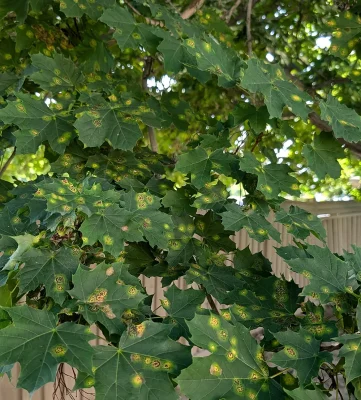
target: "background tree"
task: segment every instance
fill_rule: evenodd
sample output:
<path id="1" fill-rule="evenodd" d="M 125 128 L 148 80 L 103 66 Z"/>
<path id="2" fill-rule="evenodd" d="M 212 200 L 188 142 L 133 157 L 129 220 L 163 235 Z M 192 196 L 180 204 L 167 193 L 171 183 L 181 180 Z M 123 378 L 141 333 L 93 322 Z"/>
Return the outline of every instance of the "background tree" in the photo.
<path id="1" fill-rule="evenodd" d="M 78 370 L 75 390 L 94 386 L 97 399 L 176 399 L 179 391 L 193 400 L 228 398 L 326 398 L 328 394 L 360 397 L 359 345 L 360 249 L 335 256 L 327 247 L 310 246 L 304 241 L 312 234 L 324 242 L 325 231 L 318 218 L 297 207 L 281 208 L 284 197 L 298 198 L 303 194 L 326 191 L 327 196 L 350 194 L 349 177 L 358 175 L 361 135 L 358 52 L 361 22 L 359 2 L 304 1 L 164 2 L 98 0 L 30 0 L 19 3 L 0 0 L 1 33 L 0 38 L 1 143 L 0 288 L 0 372 L 8 373 L 16 361 L 22 366 L 18 385 L 31 392 L 61 376 L 64 362 Z M 296 284 L 273 276 L 270 262 L 260 254 L 252 254 L 248 248 L 239 251 L 229 237 L 244 228 L 250 237 L 261 242 L 272 238 L 280 242 L 280 234 L 271 223 L 275 220 L 285 225 L 294 238 L 294 245 L 277 250 L 295 272 L 301 273 L 311 281 L 302 291 Z M 162 285 L 167 288 L 162 305 L 168 316 L 164 318 L 151 309 L 151 299 L 137 277 L 141 274 L 162 277 Z M 92 325 L 99 328 L 107 345 L 90 347 Z M 190 350 L 193 345 L 211 351 L 211 356 L 192 359 Z M 238 188 L 244 200 L 241 207 L 229 197 L 229 187 Z M 181 291 L 172 283 L 182 275 L 193 288 Z M 261 326 L 265 335 L 259 344 L 248 331 Z M 326 321 L 323 305 L 331 305 L 334 317 Z M 340 360 L 335 363 L 330 352 L 340 348 Z M 206 298 L 212 310 L 200 307 Z M 215 299 L 227 308 L 217 309 Z M 189 345 L 177 342 L 183 336 Z"/>

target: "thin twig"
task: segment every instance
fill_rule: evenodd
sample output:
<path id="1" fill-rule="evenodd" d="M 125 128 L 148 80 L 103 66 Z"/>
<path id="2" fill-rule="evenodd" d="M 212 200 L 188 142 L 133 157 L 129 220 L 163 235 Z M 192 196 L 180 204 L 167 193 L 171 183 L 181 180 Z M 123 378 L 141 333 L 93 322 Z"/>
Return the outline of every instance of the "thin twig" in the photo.
<path id="1" fill-rule="evenodd" d="M 181 14 L 182 19 L 187 19 L 194 15 L 203 5 L 205 2 L 205 0 L 194 0 Z"/>
<path id="2" fill-rule="evenodd" d="M 252 43 L 252 35 L 251 31 L 252 21 L 253 0 L 248 0 L 247 13 L 246 22 L 247 38 L 247 42 L 248 56 L 251 58 L 253 54 Z"/>
<path id="3" fill-rule="evenodd" d="M 16 154 L 16 147 L 14 147 L 12 154 L 10 156 L 3 166 L 0 171 L 0 179 L 2 176 L 5 172 L 11 163 L 14 158 Z"/>
<path id="4" fill-rule="evenodd" d="M 200 285 L 201 289 L 205 292 L 207 300 L 211 308 L 216 314 L 220 315 L 220 314 L 214 301 L 212 296 L 207 292 L 206 288 L 202 285 Z"/>
<path id="5" fill-rule="evenodd" d="M 257 137 L 255 142 L 251 149 L 251 153 L 253 153 L 258 144 L 260 143 L 264 134 L 262 131 Z"/>
<path id="6" fill-rule="evenodd" d="M 227 24 L 228 23 L 229 23 L 235 11 L 239 6 L 242 2 L 242 0 L 237 0 L 233 6 L 232 6 L 227 15 L 225 19 Z"/>
<path id="7" fill-rule="evenodd" d="M 152 71 L 153 59 L 151 56 L 145 58 L 145 63 L 143 71 L 142 82 L 142 86 L 143 90 L 147 92 L 148 90 L 147 81 L 150 76 Z M 151 150 L 154 152 L 158 152 L 158 145 L 156 139 L 155 131 L 154 128 L 148 125 L 147 128 L 150 146 Z"/>

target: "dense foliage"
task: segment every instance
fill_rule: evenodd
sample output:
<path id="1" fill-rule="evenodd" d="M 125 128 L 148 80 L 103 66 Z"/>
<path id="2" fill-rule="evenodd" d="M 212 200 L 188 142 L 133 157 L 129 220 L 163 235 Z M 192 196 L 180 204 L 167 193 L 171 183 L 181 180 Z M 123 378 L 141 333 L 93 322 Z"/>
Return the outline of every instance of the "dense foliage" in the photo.
<path id="1" fill-rule="evenodd" d="M 189 4 L 168 2 L 99 0 L 0 0 L 0 111 L 2 158 L 0 189 L 0 373 L 9 374 L 14 363 L 19 362 L 22 370 L 17 384 L 31 393 L 60 376 L 64 362 L 78 371 L 74 389 L 95 388 L 96 400 L 141 399 L 176 399 L 182 394 L 192 400 L 249 399 L 323 399 L 347 395 L 361 398 L 361 311 L 361 247 L 338 256 L 325 247 L 306 244 L 310 234 L 325 242 L 325 231 L 319 219 L 299 207 L 282 208 L 284 196 L 299 197 L 304 165 L 309 179 L 338 178 L 341 173 L 340 158 L 353 162 L 349 152 L 357 153 L 361 135 L 358 86 L 361 69 L 357 58 L 360 51 L 361 23 L 358 2 L 279 1 L 276 21 L 263 10 L 274 11 L 274 1 L 223 2 L 196 0 Z M 230 237 L 242 228 L 256 241 L 281 240 L 273 221 L 286 225 L 295 242 L 276 251 L 294 271 L 310 279 L 305 289 L 272 274 L 271 263 L 261 254 L 237 248 Z M 160 277 L 165 293 L 162 312 L 152 306 L 152 300 L 139 280 L 139 276 Z M 312 45 L 312 31 L 333 35 L 326 59 Z M 42 162 L 36 171 L 25 171 L 26 181 L 10 167 L 18 156 L 24 157 L 24 164 Z M 276 155 L 287 138 L 299 149 L 293 159 Z M 299 56 L 321 61 L 308 65 L 297 79 L 292 74 Z M 163 78 L 174 80 L 174 90 L 152 90 L 152 80 L 159 83 Z M 238 184 L 244 196 L 242 205 L 229 197 L 229 185 Z M 96 325 L 103 337 L 101 346 L 89 345 Z M 173 282 L 181 276 L 193 287 L 181 291 Z M 266 31 L 274 26 L 284 33 L 272 41 Z M 193 346 L 209 351 L 204 357 L 192 357 Z M 337 79 L 347 80 L 350 86 L 330 88 Z M 280 63 L 263 61 L 272 52 Z M 299 27 L 295 34 L 285 29 L 293 23 Z M 262 328 L 262 335 L 254 339 L 253 328 Z M 267 20 L 268 28 L 262 30 L 262 20 Z M 306 74 L 315 69 L 315 79 Z"/>

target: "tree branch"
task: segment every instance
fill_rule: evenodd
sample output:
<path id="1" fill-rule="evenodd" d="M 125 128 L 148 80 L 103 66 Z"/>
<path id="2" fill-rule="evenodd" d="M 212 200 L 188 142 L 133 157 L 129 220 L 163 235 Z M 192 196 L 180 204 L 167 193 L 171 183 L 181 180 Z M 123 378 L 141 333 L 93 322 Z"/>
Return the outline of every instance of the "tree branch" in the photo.
<path id="1" fill-rule="evenodd" d="M 181 14 L 182 19 L 187 19 L 194 15 L 203 5 L 205 2 L 205 0 L 193 0 L 192 2 Z"/>
<path id="2" fill-rule="evenodd" d="M 253 54 L 252 43 L 251 23 L 253 6 L 253 0 L 248 0 L 247 13 L 246 21 L 247 41 L 248 54 L 250 58 L 251 58 Z"/>
<path id="3" fill-rule="evenodd" d="M 147 92 L 148 90 L 147 81 L 150 76 L 152 71 L 153 59 L 151 56 L 145 58 L 145 63 L 143 71 L 142 82 L 142 86 L 143 90 Z M 153 152 L 158 152 L 158 145 L 156 139 L 155 131 L 153 127 L 147 125 L 147 129 L 148 133 L 150 147 Z"/>
<path id="4" fill-rule="evenodd" d="M 12 154 L 10 156 L 3 166 L 0 170 L 0 179 L 2 176 L 5 172 L 11 163 L 14 158 L 16 154 L 16 147 L 14 147 Z"/>
<path id="5" fill-rule="evenodd" d="M 233 6 L 232 6 L 227 15 L 225 19 L 227 24 L 229 23 L 235 11 L 240 5 L 242 2 L 242 0 L 237 0 Z"/>

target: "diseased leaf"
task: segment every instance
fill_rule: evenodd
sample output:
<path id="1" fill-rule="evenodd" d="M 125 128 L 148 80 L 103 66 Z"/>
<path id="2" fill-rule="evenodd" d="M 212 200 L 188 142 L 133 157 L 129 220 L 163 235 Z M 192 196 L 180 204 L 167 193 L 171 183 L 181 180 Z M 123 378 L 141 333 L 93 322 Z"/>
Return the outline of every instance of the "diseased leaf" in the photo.
<path id="1" fill-rule="evenodd" d="M 0 110 L 0 118 L 4 123 L 17 125 L 21 130 L 16 133 L 17 142 L 20 139 L 20 147 L 17 143 L 17 150 L 19 154 L 26 153 L 29 151 L 28 142 L 32 140 L 34 144 L 30 147 L 32 151 L 45 141 L 48 141 L 53 150 L 59 154 L 63 154 L 67 145 L 74 136 L 73 127 L 66 117 L 56 113 L 46 106 L 42 100 L 36 100 L 28 94 L 18 92 L 16 101 L 9 102 L 5 108 Z"/>
<path id="2" fill-rule="evenodd" d="M 240 159 L 240 167 L 243 171 L 257 175 L 258 179 L 257 188 L 259 190 L 265 195 L 266 199 L 270 199 L 277 198 L 282 191 L 293 195 L 299 195 L 298 180 L 290 175 L 289 175 L 292 171 L 288 165 L 282 164 L 272 164 L 262 165 L 252 153 L 247 153 Z"/>
<path id="3" fill-rule="evenodd" d="M 222 218 L 222 222 L 225 229 L 233 231 L 238 231 L 244 228 L 248 233 L 250 237 L 260 242 L 262 242 L 270 237 L 279 242 L 280 242 L 280 233 L 261 215 L 253 211 L 245 211 L 239 206 L 233 203 L 226 205 L 227 212 L 221 213 Z"/>
<path id="4" fill-rule="evenodd" d="M 56 251 L 45 249 L 39 249 L 31 248 L 21 256 L 21 260 L 24 264 L 18 275 L 20 283 L 19 288 L 21 294 L 34 290 L 41 285 L 45 286 L 48 296 L 53 298 L 57 303 L 62 304 L 67 296 L 66 292 L 70 286 L 69 284 L 73 275 L 80 264 L 79 259 L 76 255 L 75 249 L 63 247 Z"/>
<path id="5" fill-rule="evenodd" d="M 193 400 L 202 400 L 206 394 L 208 400 L 228 399 L 236 398 L 238 394 L 245 393 L 258 399 L 281 398 L 281 390 L 278 384 L 269 381 L 267 364 L 263 361 L 263 351 L 244 326 L 238 323 L 233 325 L 215 315 L 198 315 L 191 321 L 186 321 L 192 335 L 192 340 L 197 346 L 212 352 L 210 356 L 194 358 L 192 365 L 184 370 L 177 379 L 181 389 L 182 393 Z"/>
<path id="6" fill-rule="evenodd" d="M 176 373 L 181 369 L 187 367 L 191 362 L 190 348 L 175 342 L 168 338 L 171 329 L 169 325 L 160 324 L 150 321 L 146 321 L 139 325 L 131 325 L 119 340 L 118 348 L 106 346 L 97 346 L 94 362 L 96 368 L 94 384 L 97 400 L 126 400 L 132 398 L 142 399 L 163 398 L 174 400 L 178 398 L 168 375 Z"/>
<path id="7" fill-rule="evenodd" d="M 5 309 L 12 319 L 13 323 L 0 331 L 0 365 L 2 366 L 17 362 L 21 363 L 21 371 L 17 386 L 32 392 L 47 383 L 55 380 L 58 363 L 65 362 L 82 371 L 91 374 L 93 349 L 87 342 L 95 337 L 85 326 L 69 322 L 58 325 L 56 317 L 50 312 L 36 309 L 26 306 L 18 306 Z"/>
<path id="8" fill-rule="evenodd" d="M 319 218 L 308 212 L 296 206 L 290 206 L 288 213 L 283 209 L 277 212 L 275 221 L 280 223 L 286 226 L 288 232 L 298 238 L 302 239 L 306 239 L 311 233 L 319 239 L 324 241 L 326 237 L 326 232 Z"/>
<path id="9" fill-rule="evenodd" d="M 315 339 L 312 334 L 301 328 L 299 332 L 295 332 L 288 330 L 284 332 L 273 333 L 276 339 L 284 346 L 283 350 L 273 355 L 271 362 L 283 368 L 292 368 L 296 370 L 300 385 L 302 386 L 306 385 L 315 377 L 317 377 L 320 366 L 323 362 L 332 363 L 332 355 L 328 352 L 320 352 L 320 341 Z"/>
<path id="10" fill-rule="evenodd" d="M 321 101 L 320 104 L 321 114 L 321 118 L 329 122 L 333 130 L 334 134 L 336 138 L 341 138 L 349 142 L 359 142 L 361 139 L 361 118 L 354 110 L 349 108 L 343 104 L 339 103 L 337 99 L 329 95 L 328 94 L 327 101 Z"/>

